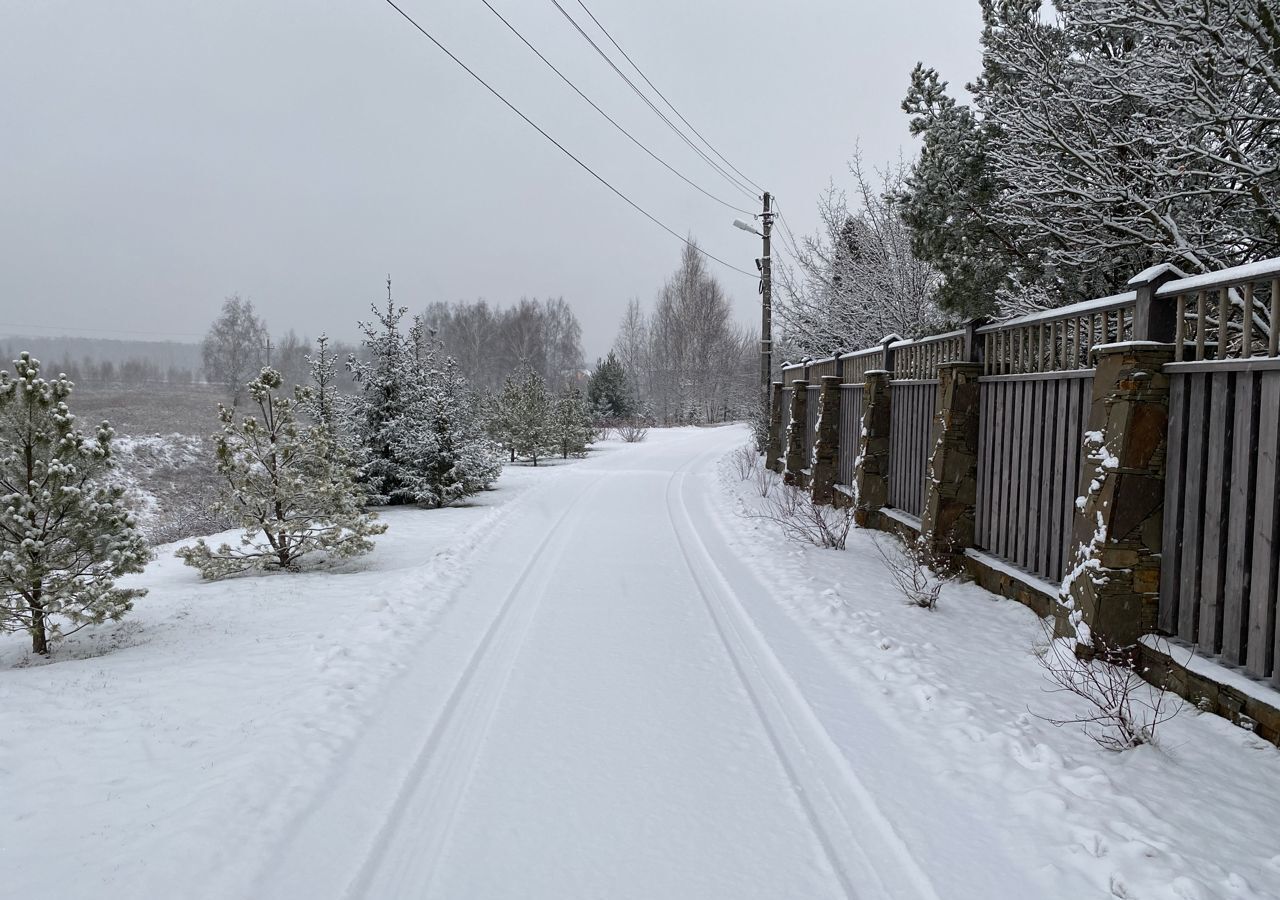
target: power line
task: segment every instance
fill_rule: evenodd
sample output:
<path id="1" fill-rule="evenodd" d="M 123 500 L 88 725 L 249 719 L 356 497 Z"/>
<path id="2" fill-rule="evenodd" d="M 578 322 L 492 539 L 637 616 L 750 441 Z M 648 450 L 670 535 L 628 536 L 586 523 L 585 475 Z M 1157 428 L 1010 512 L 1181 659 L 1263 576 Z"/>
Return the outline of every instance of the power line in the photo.
<path id="1" fill-rule="evenodd" d="M 544 63 L 587 103 L 613 126 L 653 159 L 690 186 L 712 200 L 734 211 L 750 215 L 751 211 L 734 205 L 707 191 L 677 170 L 656 154 L 624 128 L 582 91 L 533 45 L 487 0 L 480 1 Z"/>
<path id="2" fill-rule="evenodd" d="M 800 254 L 798 249 L 799 243 L 796 239 L 777 201 L 775 195 L 774 200 L 774 205 L 777 212 L 777 217 L 790 243 L 790 248 L 793 256 L 798 258 Z"/>
<path id="3" fill-rule="evenodd" d="M 582 0 L 577 0 L 578 3 L 600 30 L 648 85 L 689 129 L 723 162 L 746 182 L 762 192 L 765 190 L 746 176 L 729 162 L 699 131 L 681 114 L 652 82 L 604 27 Z"/>
<path id="4" fill-rule="evenodd" d="M 755 197 L 754 192 L 713 160 L 684 134 L 682 130 L 663 113 L 635 83 L 622 71 L 599 45 L 563 7 L 557 0 L 551 0 L 554 6 L 614 71 L 659 118 L 691 149 L 731 184 L 749 196 Z"/>
<path id="5" fill-rule="evenodd" d="M 679 234 L 641 207 L 557 141 L 450 51 L 446 47 L 392 0 L 385 0 L 397 13 L 513 112 L 594 178 L 638 212 L 683 243 L 710 259 L 726 267 L 754 279 L 754 274 L 738 268 L 711 254 Z"/>

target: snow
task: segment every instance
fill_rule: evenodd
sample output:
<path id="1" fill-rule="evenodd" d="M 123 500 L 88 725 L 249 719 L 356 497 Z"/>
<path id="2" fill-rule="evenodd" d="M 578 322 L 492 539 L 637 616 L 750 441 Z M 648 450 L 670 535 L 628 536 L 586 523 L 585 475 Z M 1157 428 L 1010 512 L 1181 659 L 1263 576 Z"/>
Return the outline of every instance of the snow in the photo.
<path id="1" fill-rule="evenodd" d="M 1134 276 L 1127 282 L 1128 286 L 1136 287 L 1145 285 L 1166 273 L 1170 273 L 1178 278 L 1186 278 L 1186 272 L 1169 263 L 1159 263 L 1146 268 Z"/>
<path id="2" fill-rule="evenodd" d="M 1276 708 L 1280 708 L 1280 691 L 1246 673 L 1240 667 L 1230 666 L 1217 659 L 1204 657 L 1182 642 L 1149 633 L 1140 639 L 1143 644 L 1168 656 L 1185 669 L 1218 684 L 1228 687 L 1249 698 Z"/>
<path id="3" fill-rule="evenodd" d="M 881 515 L 886 518 L 895 521 L 908 527 L 914 531 L 919 532 L 922 526 L 921 519 L 902 510 L 890 507 L 885 507 L 880 510 Z"/>
<path id="4" fill-rule="evenodd" d="M 1229 285 L 1235 285 L 1280 277 L 1280 258 L 1273 258 L 1238 266 L 1231 267 L 1170 282 L 1157 289 L 1154 295 L 1158 298 L 1168 298 L 1194 291 Z"/>
<path id="5" fill-rule="evenodd" d="M 1280 753 L 1247 732 L 1188 706 L 1161 730 L 1159 744 L 1117 755 L 1036 716 L 1065 718 L 1074 698 L 1048 693 L 1032 647 L 1043 635 L 1031 611 L 969 585 L 947 585 L 936 613 L 909 607 L 894 591 L 869 532 L 854 531 L 846 553 L 787 544 L 768 522 L 740 515 L 760 500 L 725 459 L 749 434 L 738 427 L 654 430 L 642 444 L 606 443 L 585 460 L 547 467 L 508 467 L 495 490 L 456 510 L 395 509 L 373 555 L 331 569 L 203 584 L 167 552 L 131 582 L 151 591 L 126 621 L 80 633 L 50 664 L 26 658 L 22 635 L 0 637 L 0 705 L 7 719 L 0 749 L 0 856 L 6 863 L 5 895 L 67 898 L 590 898 L 1038 898 L 1260 898 L 1280 896 L 1280 860 L 1271 819 L 1280 799 Z"/>
<path id="6" fill-rule="evenodd" d="M 992 570 L 1003 574 L 1050 598 L 1057 599 L 1060 595 L 1061 586 L 1045 580 L 1014 565 L 997 557 L 969 547 L 965 552 L 966 556 L 975 560 Z"/>
<path id="7" fill-rule="evenodd" d="M 1047 320 L 1065 319 L 1093 314 L 1131 306 L 1136 302 L 1136 291 L 1129 291 L 1122 293 L 1063 306 L 1046 309 L 1015 318 L 1001 321 L 978 328 L 976 333 L 985 334 L 1028 325 Z"/>

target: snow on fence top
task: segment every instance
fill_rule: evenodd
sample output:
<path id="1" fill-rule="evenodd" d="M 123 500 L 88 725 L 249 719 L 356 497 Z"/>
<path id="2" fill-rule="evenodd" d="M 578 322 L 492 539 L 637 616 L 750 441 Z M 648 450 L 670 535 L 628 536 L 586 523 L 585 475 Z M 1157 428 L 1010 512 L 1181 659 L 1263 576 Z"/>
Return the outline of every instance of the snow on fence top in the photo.
<path id="1" fill-rule="evenodd" d="M 785 384 L 803 376 L 815 381 L 824 374 L 841 374 L 845 383 L 862 383 L 868 370 L 889 369 L 895 380 L 936 379 L 939 364 L 960 360 L 980 361 L 985 376 L 1010 376 L 1062 372 L 1081 372 L 1093 368 L 1092 349 L 1102 345 L 1154 339 L 1175 345 L 1175 359 L 1200 361 L 1280 357 L 1280 257 L 1218 272 L 1174 279 L 1147 293 L 1151 304 L 1173 304 L 1173 332 L 1153 337 L 1149 323 L 1142 334 L 1135 333 L 1140 297 L 1136 290 L 1033 313 L 1005 321 L 985 324 L 975 321 L 965 328 L 910 341 L 891 336 L 879 345 L 783 367 Z M 1159 266 L 1145 271 L 1131 283 L 1141 283 L 1153 274 L 1177 273 L 1176 268 Z"/>
<path id="2" fill-rule="evenodd" d="M 1280 357 L 1280 257 L 1251 264 L 1167 282 L 1155 291 L 1157 301 L 1176 303 L 1174 344 L 1176 361 L 1189 359 L 1197 361 Z"/>

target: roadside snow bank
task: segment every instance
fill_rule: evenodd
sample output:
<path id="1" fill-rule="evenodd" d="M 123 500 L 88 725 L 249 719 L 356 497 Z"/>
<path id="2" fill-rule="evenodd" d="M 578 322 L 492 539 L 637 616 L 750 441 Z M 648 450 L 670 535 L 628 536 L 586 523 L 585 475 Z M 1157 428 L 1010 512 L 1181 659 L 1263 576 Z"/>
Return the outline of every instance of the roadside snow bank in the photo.
<path id="1" fill-rule="evenodd" d="M 907 606 L 871 541 L 891 538 L 855 528 L 844 553 L 785 542 L 773 522 L 743 517 L 761 503 L 752 480 L 741 480 L 727 457 L 721 461 L 718 518 L 724 538 L 759 580 L 776 587 L 776 602 L 848 676 L 847 692 L 903 732 L 914 753 L 893 763 L 905 785 L 879 785 L 886 803 L 918 774 L 922 780 L 941 777 L 968 797 L 973 817 L 1000 830 L 1016 856 L 1051 873 L 1057 898 L 1116 897 L 1140 900 L 1280 897 L 1280 844 L 1273 819 L 1280 806 L 1280 755 L 1273 746 L 1172 696 L 1180 714 L 1160 728 L 1158 744 L 1120 753 L 1105 751 L 1075 728 L 1056 728 L 1042 718 L 1065 719 L 1081 712 L 1078 698 L 1046 692 L 1049 685 L 1034 653 L 1044 634 L 1031 610 L 969 584 L 947 584 L 935 612 Z M 827 705 L 825 716 L 835 739 L 881 724 L 837 722 L 846 711 Z M 966 821 L 934 823 L 943 841 L 966 834 Z M 842 747 L 854 769 L 870 765 L 850 741 Z M 920 807 L 914 815 L 928 818 L 932 811 Z"/>
<path id="2" fill-rule="evenodd" d="M 157 559 L 128 584 L 151 590 L 123 622 L 87 629 L 57 649 L 53 662 L 30 657 L 26 634 L 0 635 L 0 792 L 6 812 L 0 819 L 0 861 L 5 867 L 5 896 L 95 900 L 229 895 L 220 887 L 281 830 L 318 790 L 333 756 L 362 728 L 381 685 L 424 640 L 465 572 L 465 560 L 479 544 L 499 539 L 512 513 L 528 497 L 544 493 L 559 476 L 557 468 L 510 467 L 494 490 L 480 495 L 473 506 L 427 511 L 399 507 L 383 513 L 390 526 L 371 555 L 328 571 L 239 578 L 207 584 L 172 555 L 177 543 L 157 548 Z"/>

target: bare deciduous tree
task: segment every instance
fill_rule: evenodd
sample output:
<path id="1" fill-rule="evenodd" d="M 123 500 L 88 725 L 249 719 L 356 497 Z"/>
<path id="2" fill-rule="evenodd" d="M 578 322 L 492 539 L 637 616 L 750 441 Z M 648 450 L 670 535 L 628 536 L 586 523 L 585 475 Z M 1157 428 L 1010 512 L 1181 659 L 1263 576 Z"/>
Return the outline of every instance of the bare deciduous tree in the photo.
<path id="1" fill-rule="evenodd" d="M 940 281 L 937 271 L 912 253 L 910 232 L 903 220 L 898 198 L 908 170 L 902 161 L 878 174 L 878 185 L 864 167 L 858 152 L 848 166 L 854 179 L 856 205 L 852 210 L 846 193 L 832 184 L 817 202 L 822 229 L 813 235 L 804 237 L 791 250 L 795 257 L 792 266 L 780 261 L 775 267 L 778 288 L 776 306 L 788 346 L 806 356 L 825 356 L 837 349 L 852 349 L 873 345 L 892 333 L 909 338 L 939 330 L 945 321 L 934 300 Z"/>
<path id="2" fill-rule="evenodd" d="M 227 385 L 234 408 L 245 395 L 245 386 L 264 364 L 268 334 L 265 324 L 255 313 L 252 301 L 233 295 L 224 301 L 221 312 L 203 340 L 202 353 L 206 377 L 210 382 Z"/>

